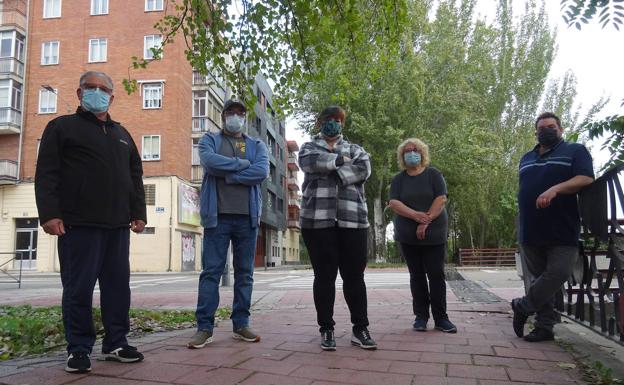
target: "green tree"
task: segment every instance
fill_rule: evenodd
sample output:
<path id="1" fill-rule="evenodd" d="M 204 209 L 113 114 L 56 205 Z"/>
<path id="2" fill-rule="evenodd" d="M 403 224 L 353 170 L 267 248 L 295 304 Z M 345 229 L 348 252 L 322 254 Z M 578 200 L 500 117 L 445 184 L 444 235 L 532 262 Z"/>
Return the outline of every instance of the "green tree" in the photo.
<path id="1" fill-rule="evenodd" d="M 518 159 L 535 144 L 533 123 L 555 53 L 555 35 L 548 25 L 545 11 L 529 1 L 522 14 L 515 18 L 508 1 L 499 1 L 497 19 L 488 23 L 475 16 L 475 0 L 445 0 L 434 6 L 426 1 L 412 1 L 407 10 L 408 26 L 401 37 L 397 56 L 389 57 L 382 46 L 369 46 L 366 51 L 368 58 L 354 63 L 340 46 L 332 57 L 327 57 L 319 71 L 323 76 L 299 95 L 300 103 L 299 115 L 308 118 L 306 127 L 311 131 L 312 114 L 330 103 L 342 104 L 350 113 L 344 130 L 348 139 L 362 145 L 371 154 L 373 173 L 366 186 L 371 225 L 371 259 L 383 260 L 386 254 L 385 228 L 391 218 L 385 209 L 391 177 L 397 172 L 395 149 L 404 138 L 417 137 L 429 144 L 433 165 L 444 173 L 449 189 L 449 208 L 457 225 L 451 231 L 459 237 L 458 247 L 508 246 L 515 243 L 515 227 Z M 551 86 L 547 100 L 558 106 L 565 116 L 574 116 L 575 79 L 568 77 Z"/>
<path id="2" fill-rule="evenodd" d="M 309 83 L 318 79 L 322 74 L 318 72 L 326 56 L 332 53 L 332 46 L 348 47 L 344 53 L 354 61 L 358 61 L 364 49 L 371 43 L 390 45 L 397 39 L 405 25 L 406 0 L 351 0 L 345 1 L 321 0 L 179 0 L 175 4 L 175 12 L 164 17 L 156 26 L 164 36 L 164 45 L 171 43 L 175 38 L 184 39 L 187 47 L 185 51 L 187 59 L 195 69 L 205 74 L 211 73 L 222 75 L 235 94 L 252 101 L 254 94 L 250 88 L 256 75 L 260 71 L 275 82 L 278 105 L 289 108 L 294 91 L 305 89 Z M 144 68 L 150 62 L 134 57 L 133 68 Z M 136 86 L 136 81 L 126 79 L 126 88 L 131 92 Z M 153 49 L 154 57 L 160 57 L 161 49 Z"/>

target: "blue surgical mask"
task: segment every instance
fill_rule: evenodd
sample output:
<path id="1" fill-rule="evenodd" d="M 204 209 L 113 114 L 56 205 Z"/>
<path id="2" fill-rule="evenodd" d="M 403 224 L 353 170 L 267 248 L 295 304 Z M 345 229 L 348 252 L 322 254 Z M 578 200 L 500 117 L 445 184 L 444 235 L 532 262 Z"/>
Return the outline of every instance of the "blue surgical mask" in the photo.
<path id="1" fill-rule="evenodd" d="M 421 162 L 421 154 L 415 151 L 411 151 L 403 153 L 403 158 L 407 167 L 414 167 L 418 166 Z"/>
<path id="2" fill-rule="evenodd" d="M 330 121 L 323 122 L 321 125 L 321 132 L 324 136 L 329 137 L 334 137 L 340 134 L 342 129 L 342 126 L 340 122 L 333 120 L 328 120 Z"/>
<path id="3" fill-rule="evenodd" d="M 81 103 L 83 108 L 93 113 L 102 113 L 107 111 L 109 107 L 111 95 L 102 90 L 98 88 L 93 89 L 83 89 Z"/>
<path id="4" fill-rule="evenodd" d="M 244 117 L 236 115 L 230 115 L 225 118 L 225 129 L 229 132 L 235 134 L 241 132 L 242 129 L 244 125 L 245 119 Z"/>

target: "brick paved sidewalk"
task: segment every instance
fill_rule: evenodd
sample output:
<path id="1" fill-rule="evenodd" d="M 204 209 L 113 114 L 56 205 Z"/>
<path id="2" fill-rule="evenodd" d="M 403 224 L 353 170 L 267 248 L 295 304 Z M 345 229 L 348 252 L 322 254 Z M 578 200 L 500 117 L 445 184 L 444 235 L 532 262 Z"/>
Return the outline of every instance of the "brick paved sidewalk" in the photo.
<path id="1" fill-rule="evenodd" d="M 413 331 L 409 290 L 379 289 L 369 291 L 370 329 L 380 348 L 376 351 L 366 351 L 350 345 L 350 328 L 348 312 L 341 294 L 337 293 L 336 316 L 337 352 L 325 352 L 320 349 L 311 292 L 307 290 L 276 291 L 263 293 L 258 297 L 252 317 L 252 326 L 263 336 L 260 343 L 248 343 L 231 339 L 231 323 L 223 322 L 215 330 L 215 342 L 199 350 L 189 350 L 184 346 L 194 330 L 180 331 L 148 336 L 134 342 L 146 354 L 145 362 L 135 364 L 122 364 L 99 361 L 94 353 L 92 374 L 72 375 L 64 372 L 64 354 L 24 361 L 16 360 L 0 365 L 0 384 L 160 384 L 164 383 L 225 385 L 230 384 L 336 385 L 340 384 L 401 385 L 471 384 L 476 385 L 583 384 L 576 370 L 565 370 L 558 364 L 572 362 L 572 358 L 554 343 L 529 344 L 514 336 L 507 302 L 479 303 L 462 303 L 449 291 L 449 315 L 460 331 L 456 335 L 430 330 L 424 333 Z"/>

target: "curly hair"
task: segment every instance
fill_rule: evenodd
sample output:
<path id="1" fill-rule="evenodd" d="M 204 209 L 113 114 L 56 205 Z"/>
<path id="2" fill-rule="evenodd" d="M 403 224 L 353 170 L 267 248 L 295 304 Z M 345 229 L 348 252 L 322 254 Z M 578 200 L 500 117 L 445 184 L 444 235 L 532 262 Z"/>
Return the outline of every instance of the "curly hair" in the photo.
<path id="1" fill-rule="evenodd" d="M 408 144 L 412 144 L 421 155 L 421 163 L 425 168 L 430 164 L 429 147 L 425 143 L 420 140 L 416 138 L 408 138 L 399 145 L 397 149 L 397 156 L 398 164 L 401 169 L 407 169 L 403 157 L 404 149 Z"/>

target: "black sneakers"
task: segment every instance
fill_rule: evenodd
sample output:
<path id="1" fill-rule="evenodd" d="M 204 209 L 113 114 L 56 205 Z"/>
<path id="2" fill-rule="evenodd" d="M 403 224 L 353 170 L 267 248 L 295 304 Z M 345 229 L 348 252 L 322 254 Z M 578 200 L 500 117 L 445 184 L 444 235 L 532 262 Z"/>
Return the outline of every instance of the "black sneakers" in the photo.
<path id="1" fill-rule="evenodd" d="M 333 330 L 326 330 L 321 332 L 321 348 L 324 350 L 331 351 L 335 351 L 336 349 L 336 344 Z"/>
<path id="2" fill-rule="evenodd" d="M 435 329 L 447 333 L 457 333 L 457 329 L 455 325 L 449 320 L 445 318 L 435 322 Z"/>
<path id="3" fill-rule="evenodd" d="M 518 303 L 520 300 L 520 298 L 516 298 L 511 301 L 511 305 L 513 312 L 513 327 L 515 334 L 519 337 L 523 337 L 524 333 L 524 326 L 529 316 L 521 311 L 519 308 Z"/>
<path id="4" fill-rule="evenodd" d="M 536 342 L 549 341 L 554 340 L 554 333 L 551 331 L 546 329 L 540 328 L 535 328 L 535 329 L 531 331 L 528 335 L 524 336 L 524 340 L 528 342 Z"/>
<path id="5" fill-rule="evenodd" d="M 413 328 L 414 330 L 423 332 L 427 330 L 427 324 L 428 320 L 426 319 L 420 318 L 416 318 L 413 324 Z"/>
<path id="6" fill-rule="evenodd" d="M 65 371 L 71 373 L 86 373 L 91 371 L 91 366 L 90 357 L 88 353 L 84 352 L 75 352 L 69 354 L 67 361 L 66 368 L 65 366 Z"/>
<path id="7" fill-rule="evenodd" d="M 142 353 L 138 352 L 137 348 L 132 346 L 126 345 L 127 346 L 120 347 L 109 352 L 102 351 L 102 355 L 106 361 L 114 361 L 124 363 L 131 363 L 143 361 L 144 357 Z"/>
<path id="8" fill-rule="evenodd" d="M 353 332 L 351 339 L 351 345 L 358 346 L 364 349 L 369 349 L 373 350 L 377 348 L 377 345 L 370 335 L 369 331 L 366 328 Z"/>

